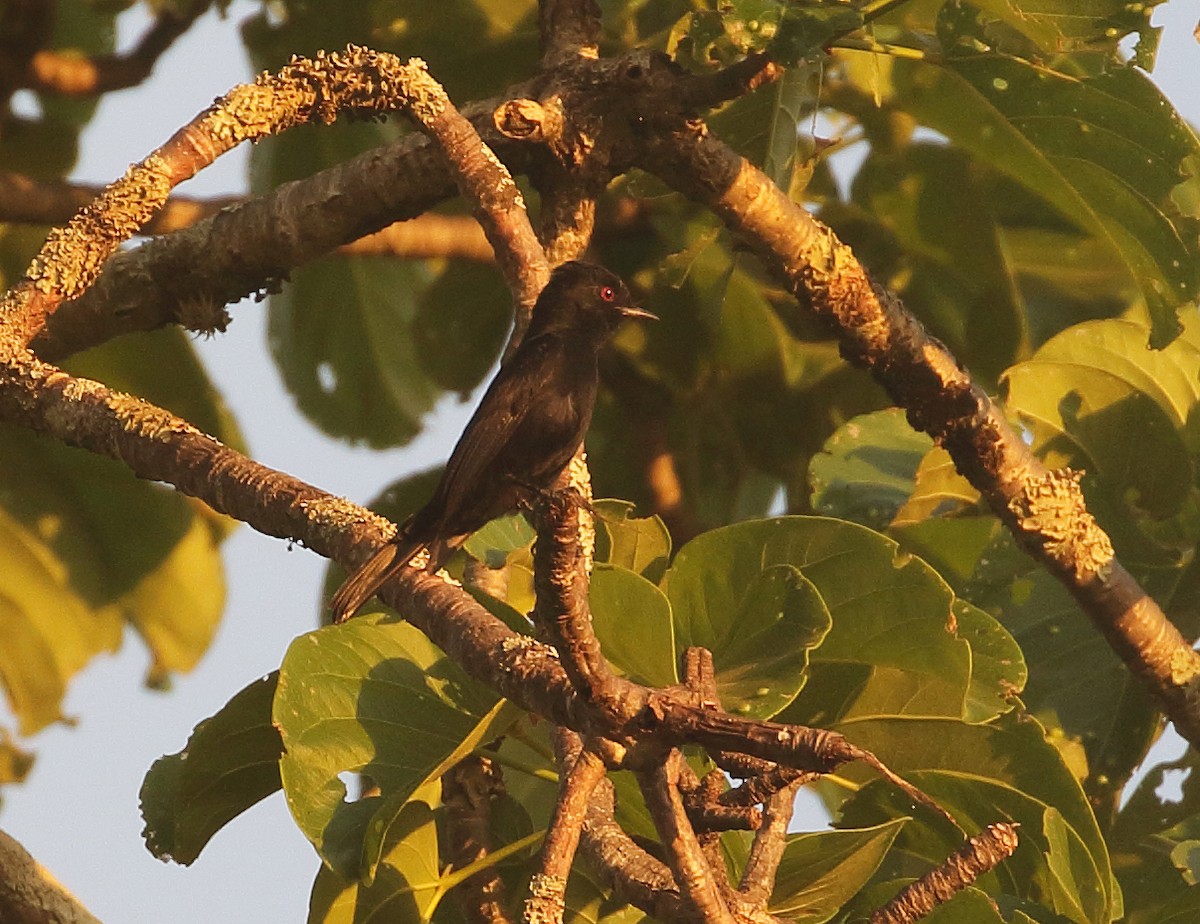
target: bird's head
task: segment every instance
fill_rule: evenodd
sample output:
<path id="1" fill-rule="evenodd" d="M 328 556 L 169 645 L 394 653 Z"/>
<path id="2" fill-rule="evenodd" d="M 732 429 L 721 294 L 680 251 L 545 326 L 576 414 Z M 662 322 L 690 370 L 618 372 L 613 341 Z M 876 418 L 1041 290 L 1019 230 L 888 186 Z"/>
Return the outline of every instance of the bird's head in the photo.
<path id="1" fill-rule="evenodd" d="M 580 261 L 571 261 L 556 267 L 534 306 L 528 337 L 559 331 L 593 336 L 601 342 L 610 336 L 624 318 L 656 318 L 653 314 L 636 306 L 626 286 L 617 275 L 598 265 Z"/>

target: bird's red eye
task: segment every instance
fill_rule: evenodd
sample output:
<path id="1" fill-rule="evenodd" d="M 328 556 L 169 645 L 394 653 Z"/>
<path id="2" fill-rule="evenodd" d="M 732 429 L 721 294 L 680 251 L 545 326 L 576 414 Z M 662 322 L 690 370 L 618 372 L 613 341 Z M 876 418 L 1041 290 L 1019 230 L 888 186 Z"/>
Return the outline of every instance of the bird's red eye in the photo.
<path id="1" fill-rule="evenodd" d="M 615 289 L 610 286 L 602 286 L 599 291 L 600 298 L 607 302 L 611 302 L 615 299 L 616 295 Z"/>

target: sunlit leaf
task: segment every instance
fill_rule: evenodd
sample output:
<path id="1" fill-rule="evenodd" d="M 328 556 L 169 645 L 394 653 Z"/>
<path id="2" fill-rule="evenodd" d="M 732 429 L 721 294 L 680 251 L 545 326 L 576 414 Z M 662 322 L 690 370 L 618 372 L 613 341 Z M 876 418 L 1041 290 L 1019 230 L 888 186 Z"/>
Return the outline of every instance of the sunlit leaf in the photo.
<path id="1" fill-rule="evenodd" d="M 308 924 L 425 924 L 436 900 L 441 897 L 437 829 L 433 810 L 427 802 L 415 798 L 404 804 L 390 826 L 376 875 L 370 883 L 343 877 L 323 864 L 318 872 L 311 892 Z M 431 791 L 425 795 L 431 799 L 435 793 Z"/>
<path id="2" fill-rule="evenodd" d="M 968 832 L 976 832 L 992 822 L 1002 820 L 1020 823 L 1020 845 L 1013 856 L 1001 864 L 989 880 L 1008 895 L 1032 899 L 1079 924 L 1109 920 L 1119 906 L 1106 845 L 1083 791 L 1035 721 L 1009 715 L 990 725 L 968 725 L 951 720 L 899 718 L 845 722 L 838 728 L 858 745 L 866 747 L 945 807 Z M 887 784 L 874 781 L 843 805 L 843 823 L 858 826 L 911 813 L 911 804 Z M 907 825 L 897 839 L 895 863 L 908 853 L 937 864 L 960 843 L 961 834 L 943 824 L 934 826 Z M 857 780 L 863 776 L 856 766 L 844 770 Z"/>
<path id="3" fill-rule="evenodd" d="M 326 862 L 344 878 L 372 877 L 388 829 L 409 796 L 475 747 L 497 736 L 514 717 L 491 692 L 468 678 L 410 624 L 383 621 L 377 616 L 367 616 L 300 636 L 290 646 L 281 667 L 272 716 L 287 749 L 280 766 L 284 790 L 295 820 Z M 339 774 L 364 773 L 380 788 L 380 793 L 347 803 L 346 787 Z"/>
<path id="4" fill-rule="evenodd" d="M 794 626 L 796 648 L 790 655 L 776 638 L 756 655 L 767 663 L 777 663 L 786 656 L 801 657 L 802 650 L 817 643 L 809 669 L 809 684 L 785 714 L 787 721 L 820 726 L 850 714 L 901 714 L 964 715 L 972 682 L 971 646 L 956 634 L 953 592 L 923 561 L 897 556 L 897 545 L 877 533 L 844 521 L 803 517 L 788 517 L 744 523 L 706 533 L 681 548 L 665 581 L 675 616 L 677 645 L 698 644 L 712 648 L 720 671 L 722 648 L 741 652 L 755 630 L 741 623 L 743 608 L 755 599 L 775 599 L 772 593 L 792 580 L 789 569 L 797 571 L 815 588 L 833 623 L 825 639 Z M 1020 686 L 1022 670 L 1019 657 L 993 692 L 998 700 Z M 987 632 L 1005 635 L 993 622 Z M 981 627 L 992 620 L 978 613 Z M 776 629 L 787 627 L 786 616 Z M 756 658 L 746 651 L 747 663 Z M 764 606 L 763 613 L 779 612 Z"/>
<path id="5" fill-rule="evenodd" d="M 654 583 L 659 582 L 664 574 L 671 551 L 671 535 L 659 516 L 633 517 L 634 505 L 625 501 L 605 499 L 596 502 L 597 559 L 617 565 L 639 574 Z"/>

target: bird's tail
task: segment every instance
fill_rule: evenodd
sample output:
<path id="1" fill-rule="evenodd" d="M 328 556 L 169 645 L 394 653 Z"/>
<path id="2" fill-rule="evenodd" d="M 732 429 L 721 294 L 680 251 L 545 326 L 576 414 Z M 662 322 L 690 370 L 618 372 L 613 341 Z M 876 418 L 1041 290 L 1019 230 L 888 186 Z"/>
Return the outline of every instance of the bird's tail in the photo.
<path id="1" fill-rule="evenodd" d="M 423 543 L 404 542 L 402 537 L 400 542 L 389 542 L 377 550 L 369 559 L 347 578 L 331 598 L 332 621 L 338 625 L 350 618 L 393 575 L 404 566 L 424 547 Z"/>

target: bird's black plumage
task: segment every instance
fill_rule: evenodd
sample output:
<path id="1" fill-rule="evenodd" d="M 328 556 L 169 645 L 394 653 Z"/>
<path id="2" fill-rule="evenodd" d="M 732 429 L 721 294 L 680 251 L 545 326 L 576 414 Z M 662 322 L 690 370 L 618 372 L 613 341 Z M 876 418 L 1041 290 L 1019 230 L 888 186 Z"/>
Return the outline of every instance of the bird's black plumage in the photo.
<path id="1" fill-rule="evenodd" d="M 430 569 L 439 567 L 449 551 L 491 520 L 530 502 L 536 493 L 550 488 L 573 456 L 589 428 L 598 382 L 597 360 L 599 351 L 625 317 L 654 317 L 633 305 L 628 289 L 617 276 L 598 265 L 569 261 L 556 269 L 535 304 L 526 336 L 490 384 L 452 453 L 432 499 L 405 523 L 393 541 L 379 550 L 342 584 L 331 600 L 334 622 L 343 622 L 422 549 L 430 549 Z"/>

